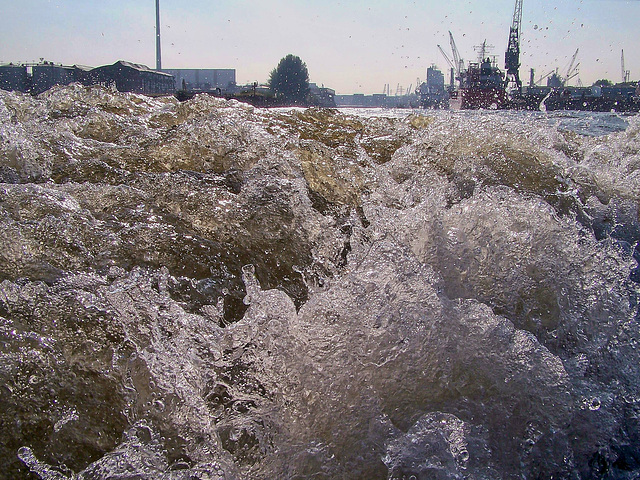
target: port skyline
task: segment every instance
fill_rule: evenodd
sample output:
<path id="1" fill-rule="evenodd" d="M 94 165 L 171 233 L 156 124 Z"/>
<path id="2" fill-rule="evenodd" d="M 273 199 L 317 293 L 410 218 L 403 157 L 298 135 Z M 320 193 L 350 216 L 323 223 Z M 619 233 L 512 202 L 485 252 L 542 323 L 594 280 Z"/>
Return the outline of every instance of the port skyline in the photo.
<path id="1" fill-rule="evenodd" d="M 447 73 L 448 66 L 437 48 L 438 43 L 449 53 L 448 31 L 452 32 L 464 60 L 475 60 L 474 47 L 486 40 L 502 69 L 513 4 L 512 0 L 498 0 L 489 7 L 478 1 L 458 2 L 454 5 L 438 5 L 434 2 L 382 1 L 376 3 L 325 1 L 269 1 L 261 3 L 220 1 L 214 5 L 200 0 L 192 1 L 188 10 L 178 0 L 160 0 L 163 68 L 236 68 L 238 83 L 265 82 L 280 58 L 290 53 L 300 56 L 307 64 L 312 82 L 332 88 L 338 93 L 381 93 L 386 84 L 392 92 L 416 86 L 418 78 L 424 80 L 426 68 L 434 64 Z M 155 67 L 155 1 L 114 0 L 108 4 L 92 5 L 74 0 L 26 0 L 4 6 L 7 27 L 0 34 L 0 62 L 34 62 L 42 58 L 58 63 L 96 65 L 108 64 L 120 59 Z M 580 79 L 586 86 L 603 77 L 615 82 L 621 81 L 620 53 L 624 49 L 625 62 L 633 80 L 640 76 L 640 52 L 633 47 L 639 44 L 640 35 L 633 24 L 640 15 L 640 0 L 567 0 L 562 2 L 540 1 L 534 5 L 524 0 L 521 77 L 528 81 L 529 68 L 535 68 L 537 78 L 557 68 L 560 73 L 567 67 L 575 50 L 579 48 Z"/>

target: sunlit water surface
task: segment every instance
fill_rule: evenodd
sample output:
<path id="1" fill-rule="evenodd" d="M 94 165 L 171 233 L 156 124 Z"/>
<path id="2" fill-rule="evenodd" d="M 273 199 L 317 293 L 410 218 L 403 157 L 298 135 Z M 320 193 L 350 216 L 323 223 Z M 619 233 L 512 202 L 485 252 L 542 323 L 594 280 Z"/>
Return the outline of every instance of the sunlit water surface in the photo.
<path id="1" fill-rule="evenodd" d="M 94 87 L 69 86 L 32 97 L 0 91 L 0 473 L 5 478 L 78 479 L 272 479 L 277 478 L 410 479 L 631 479 L 640 476 L 640 396 L 637 246 L 640 235 L 640 120 L 618 114 L 364 110 L 263 110 L 204 96 L 185 102 L 128 95 Z"/>

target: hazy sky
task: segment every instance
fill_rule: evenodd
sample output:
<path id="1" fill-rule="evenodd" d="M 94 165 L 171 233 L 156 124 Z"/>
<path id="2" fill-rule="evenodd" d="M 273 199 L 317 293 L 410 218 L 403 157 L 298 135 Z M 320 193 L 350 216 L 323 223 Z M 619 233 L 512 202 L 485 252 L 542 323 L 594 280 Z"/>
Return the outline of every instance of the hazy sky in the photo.
<path id="1" fill-rule="evenodd" d="M 311 81 L 333 88 L 339 93 L 381 93 L 386 83 L 394 94 L 399 84 L 404 90 L 426 77 L 426 67 L 435 64 L 448 72 L 448 66 L 436 45 L 441 45 L 451 57 L 448 30 L 452 31 L 461 55 L 465 60 L 476 60 L 475 46 L 487 40 L 502 69 L 515 0 L 423 1 L 395 0 L 344 1 L 328 0 L 160 0 L 163 68 L 235 68 L 238 83 L 265 82 L 280 59 L 290 53 L 300 56 L 307 63 Z M 98 66 L 122 59 L 155 67 L 155 0 L 0 0 L 3 24 L 0 34 L 0 62 L 31 62 L 43 58 L 56 63 Z M 625 66 L 634 80 L 640 79 L 640 0 L 524 0 L 522 29 L 521 78 L 528 83 L 530 67 L 536 68 L 536 78 L 556 69 L 565 74 L 572 56 L 578 47 L 579 78 L 585 86 L 601 78 L 621 81 L 621 52 L 624 48 Z"/>

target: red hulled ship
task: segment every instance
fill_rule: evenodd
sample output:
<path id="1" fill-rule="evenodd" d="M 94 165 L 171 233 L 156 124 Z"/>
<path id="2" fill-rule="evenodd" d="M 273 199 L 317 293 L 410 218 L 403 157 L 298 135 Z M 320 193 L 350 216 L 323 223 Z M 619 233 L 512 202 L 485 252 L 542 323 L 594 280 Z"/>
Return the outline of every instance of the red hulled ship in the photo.
<path id="1" fill-rule="evenodd" d="M 505 108 L 507 101 L 507 95 L 504 77 L 502 72 L 490 58 L 486 58 L 479 62 L 474 62 L 470 63 L 465 71 L 461 72 L 460 87 L 456 92 L 452 92 L 450 102 L 451 108 L 470 109 L 498 109 Z"/>

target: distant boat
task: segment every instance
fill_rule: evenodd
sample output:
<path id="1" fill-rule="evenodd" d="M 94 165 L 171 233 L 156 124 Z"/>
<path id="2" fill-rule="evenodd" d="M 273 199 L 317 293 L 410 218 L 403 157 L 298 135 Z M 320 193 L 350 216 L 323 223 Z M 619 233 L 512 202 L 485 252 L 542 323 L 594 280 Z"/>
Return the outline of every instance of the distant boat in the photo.
<path id="1" fill-rule="evenodd" d="M 474 62 L 470 63 L 466 71 L 462 72 L 461 77 L 461 85 L 458 90 L 451 92 L 449 101 L 451 109 L 502 109 L 507 107 L 507 95 L 504 77 L 502 72 L 491 59 L 487 58 L 478 63 Z"/>

